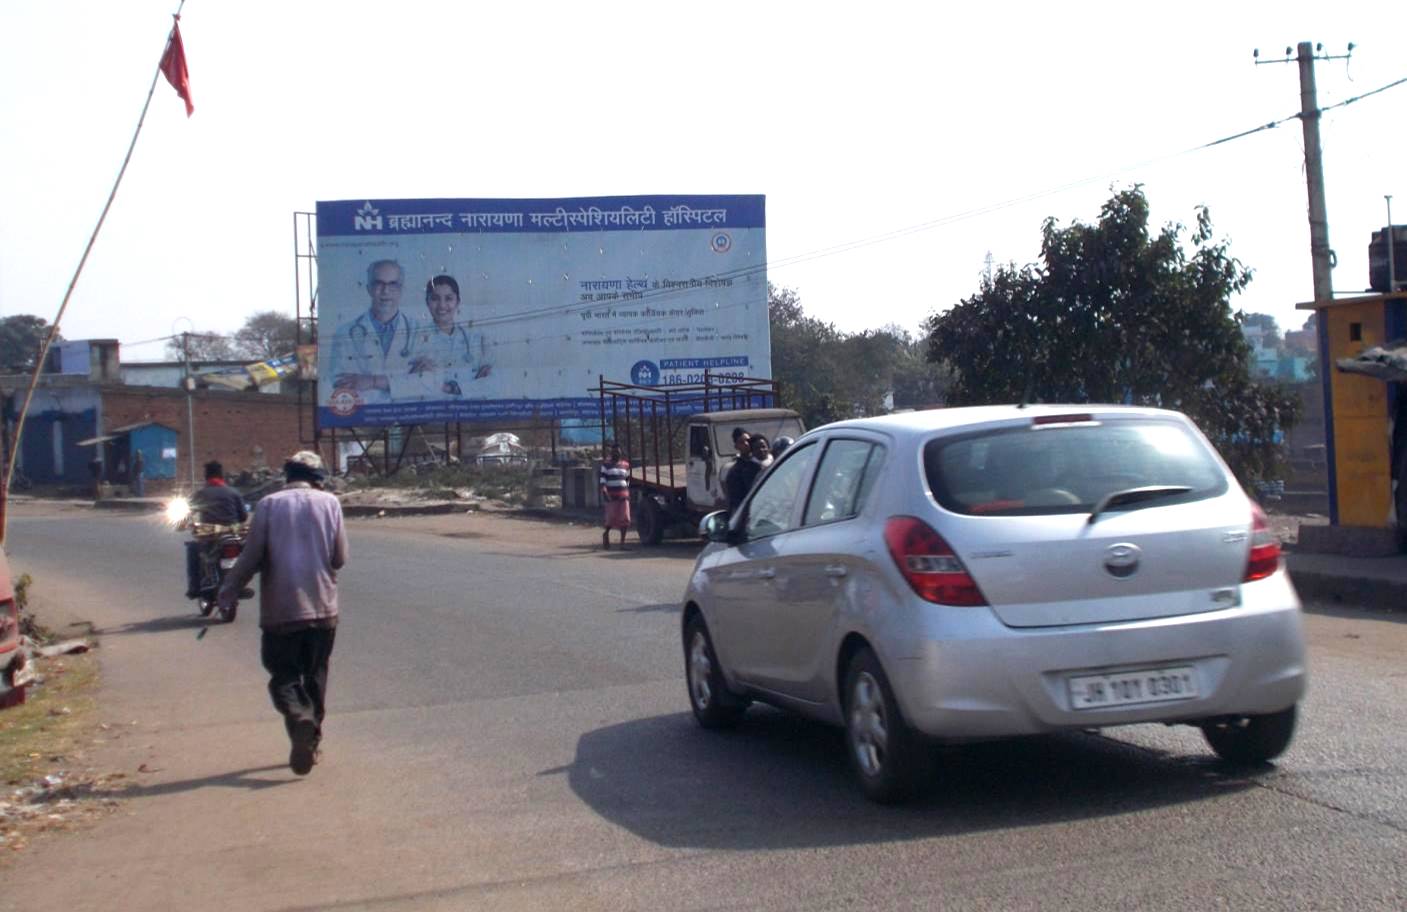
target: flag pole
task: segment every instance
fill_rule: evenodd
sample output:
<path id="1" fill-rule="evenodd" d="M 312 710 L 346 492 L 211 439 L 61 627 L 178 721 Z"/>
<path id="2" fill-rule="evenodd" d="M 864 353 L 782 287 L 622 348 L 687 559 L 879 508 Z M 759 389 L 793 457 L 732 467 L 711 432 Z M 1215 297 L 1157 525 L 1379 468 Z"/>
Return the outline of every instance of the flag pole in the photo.
<path id="1" fill-rule="evenodd" d="M 5 465 L 3 482 L 0 486 L 0 547 L 4 544 L 7 536 L 9 495 L 24 425 L 47 354 L 59 331 L 60 325 L 76 285 L 111 207 L 131 159 L 157 84 L 162 74 L 167 53 L 176 35 L 177 23 L 173 23 L 130 144 L 110 193 L 66 291 L 56 316 L 40 348 L 21 409 L 18 414 Z M 177 22 L 186 0 L 181 0 L 174 18 Z"/>

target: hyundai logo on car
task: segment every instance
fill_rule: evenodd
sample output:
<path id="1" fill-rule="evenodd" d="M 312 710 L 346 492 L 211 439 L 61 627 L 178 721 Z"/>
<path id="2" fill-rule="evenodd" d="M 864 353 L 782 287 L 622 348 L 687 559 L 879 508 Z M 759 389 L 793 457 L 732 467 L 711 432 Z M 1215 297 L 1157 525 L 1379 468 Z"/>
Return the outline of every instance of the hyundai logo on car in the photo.
<path id="1" fill-rule="evenodd" d="M 1121 579 L 1128 578 L 1137 572 L 1141 554 L 1140 549 L 1135 545 L 1127 543 L 1120 543 L 1109 546 L 1105 553 L 1104 567 L 1111 576 Z"/>

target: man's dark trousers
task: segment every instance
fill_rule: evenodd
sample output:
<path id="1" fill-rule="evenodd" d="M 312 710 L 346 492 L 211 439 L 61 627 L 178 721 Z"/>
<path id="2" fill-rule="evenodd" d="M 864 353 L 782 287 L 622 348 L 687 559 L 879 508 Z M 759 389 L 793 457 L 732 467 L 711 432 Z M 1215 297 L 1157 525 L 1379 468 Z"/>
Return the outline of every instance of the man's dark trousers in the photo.
<path id="1" fill-rule="evenodd" d="M 269 692 L 275 708 L 284 716 L 286 729 L 292 739 L 297 722 L 310 720 L 315 724 L 319 740 L 324 716 L 329 662 L 335 639 L 336 628 L 309 627 L 287 632 L 263 632 L 261 651 L 262 663 L 270 675 Z"/>

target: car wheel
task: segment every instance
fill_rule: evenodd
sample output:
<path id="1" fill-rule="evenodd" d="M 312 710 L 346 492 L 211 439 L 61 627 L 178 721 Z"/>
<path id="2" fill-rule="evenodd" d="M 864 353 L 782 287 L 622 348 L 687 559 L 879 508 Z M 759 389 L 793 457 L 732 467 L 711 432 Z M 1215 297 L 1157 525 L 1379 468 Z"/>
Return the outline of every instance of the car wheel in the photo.
<path id="1" fill-rule="evenodd" d="M 920 739 L 903 720 L 888 680 L 875 654 L 869 648 L 862 648 L 850 661 L 845 678 L 845 721 L 847 752 L 850 764 L 867 798 L 880 803 L 892 803 L 909 797 L 917 792 L 928 771 L 927 753 Z"/>
<path id="2" fill-rule="evenodd" d="M 684 639 L 686 677 L 692 711 L 699 724 L 705 728 L 726 728 L 737 724 L 746 708 L 746 702 L 738 699 L 728 692 L 707 627 L 701 616 L 695 615 L 686 625 Z"/>
<path id="3" fill-rule="evenodd" d="M 636 521 L 637 534 L 641 544 L 651 546 L 658 545 L 662 542 L 664 531 L 664 520 L 661 509 L 650 496 L 642 496 L 639 500 Z"/>
<path id="4" fill-rule="evenodd" d="M 1275 713 L 1215 720 L 1203 723 L 1202 728 L 1205 738 L 1216 754 L 1225 761 L 1240 765 L 1254 765 L 1263 763 L 1280 755 L 1290 745 L 1296 725 L 1297 707 L 1292 706 L 1285 710 Z"/>

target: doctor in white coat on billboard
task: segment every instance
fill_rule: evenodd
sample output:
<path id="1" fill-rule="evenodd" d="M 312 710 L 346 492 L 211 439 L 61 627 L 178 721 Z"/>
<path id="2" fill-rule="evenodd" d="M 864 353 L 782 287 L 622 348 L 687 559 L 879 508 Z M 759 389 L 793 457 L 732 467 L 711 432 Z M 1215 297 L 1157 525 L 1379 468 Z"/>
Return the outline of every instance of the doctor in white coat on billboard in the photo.
<path id="1" fill-rule="evenodd" d="M 332 377 L 334 389 L 353 391 L 364 404 L 386 403 L 420 396 L 419 384 L 410 372 L 418 328 L 416 322 L 401 310 L 400 303 L 404 280 L 404 270 L 395 260 L 379 260 L 368 266 L 366 287 L 370 298 L 370 309 L 352 321 L 337 328 L 332 344 Z"/>
<path id="2" fill-rule="evenodd" d="M 487 347 L 481 333 L 470 331 L 469 324 L 459 320 L 461 301 L 459 286 L 453 276 L 437 275 L 426 285 L 426 304 L 432 321 L 427 325 L 421 324 L 415 336 L 414 353 L 410 370 L 421 377 L 422 395 L 427 399 L 459 398 L 483 394 L 473 392 L 474 381 L 488 377 L 491 369 L 487 361 Z"/>

